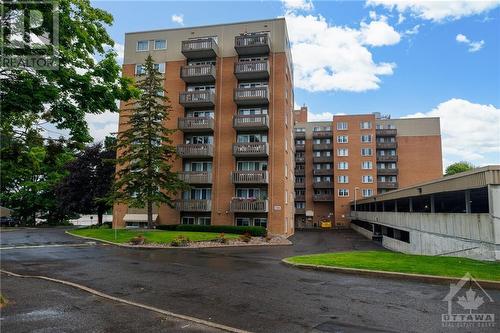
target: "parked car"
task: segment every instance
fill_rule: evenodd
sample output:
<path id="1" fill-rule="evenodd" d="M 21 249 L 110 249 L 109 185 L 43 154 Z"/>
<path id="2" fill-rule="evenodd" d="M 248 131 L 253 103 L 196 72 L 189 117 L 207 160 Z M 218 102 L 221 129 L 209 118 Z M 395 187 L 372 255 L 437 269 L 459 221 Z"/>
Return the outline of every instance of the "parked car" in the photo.
<path id="1" fill-rule="evenodd" d="M 0 218 L 0 226 L 3 227 L 14 227 L 19 225 L 19 221 L 16 219 L 10 216 L 3 216 L 1 217 Z"/>

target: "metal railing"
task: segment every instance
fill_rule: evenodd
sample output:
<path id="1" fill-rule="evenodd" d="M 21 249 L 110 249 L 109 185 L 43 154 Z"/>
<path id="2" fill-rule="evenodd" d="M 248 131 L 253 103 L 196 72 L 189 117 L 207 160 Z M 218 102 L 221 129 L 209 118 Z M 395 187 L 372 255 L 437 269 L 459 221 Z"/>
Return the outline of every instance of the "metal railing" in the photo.
<path id="1" fill-rule="evenodd" d="M 214 119 L 210 117 L 187 117 L 183 118 L 178 118 L 178 128 L 181 130 L 213 130 L 214 128 Z"/>
<path id="2" fill-rule="evenodd" d="M 377 161 L 382 162 L 396 162 L 398 160 L 398 156 L 396 155 L 377 155 L 376 158 Z"/>
<path id="3" fill-rule="evenodd" d="M 269 92 L 268 87 L 253 87 L 251 88 L 236 88 L 234 91 L 234 99 L 236 102 L 253 101 L 267 101 L 268 103 L 269 97 Z"/>
<path id="4" fill-rule="evenodd" d="M 179 103 L 183 105 L 194 105 L 198 104 L 203 105 L 214 104 L 215 98 L 215 94 L 213 91 L 205 90 L 203 91 L 185 91 L 180 93 L 179 98 Z"/>
<path id="5" fill-rule="evenodd" d="M 201 200 L 185 199 L 175 200 L 175 206 L 177 210 L 182 211 L 193 212 L 202 211 L 204 212 L 211 211 L 211 200 Z"/>
<path id="6" fill-rule="evenodd" d="M 185 182 L 189 184 L 208 184 L 212 182 L 212 172 L 210 171 L 185 171 L 179 173 L 179 178 Z"/>
<path id="7" fill-rule="evenodd" d="M 230 212 L 268 212 L 268 200 L 251 199 L 243 198 L 235 198 L 231 200 L 230 207 Z"/>
<path id="8" fill-rule="evenodd" d="M 181 78 L 187 78 L 200 77 L 211 76 L 215 79 L 216 74 L 216 70 L 214 65 L 210 64 L 203 64 L 201 65 L 192 65 L 182 66 L 181 69 Z"/>
<path id="9" fill-rule="evenodd" d="M 213 51 L 213 53 L 217 54 L 218 52 L 218 45 L 213 38 L 203 38 L 199 39 L 195 39 L 182 41 L 182 45 L 181 50 L 182 53 L 188 53 L 200 51 Z"/>
<path id="10" fill-rule="evenodd" d="M 262 61 L 247 61 L 239 62 L 235 63 L 235 67 L 234 70 L 235 74 L 256 73 L 261 72 L 265 72 L 269 73 L 269 63 L 266 59 Z"/>
<path id="11" fill-rule="evenodd" d="M 213 145 L 211 144 L 180 144 L 178 145 L 177 146 L 177 152 L 179 156 L 184 157 L 212 157 L 213 155 Z"/>
<path id="12" fill-rule="evenodd" d="M 254 170 L 246 170 L 244 171 L 233 171 L 231 177 L 234 184 L 268 184 L 268 171 Z"/>
<path id="13" fill-rule="evenodd" d="M 269 126 L 269 119 L 268 115 L 235 115 L 233 119 L 233 127 L 237 129 L 243 129 L 247 128 L 251 129 L 256 128 L 268 128 Z"/>
<path id="14" fill-rule="evenodd" d="M 333 194 L 313 194 L 313 201 L 333 201 Z"/>
<path id="15" fill-rule="evenodd" d="M 233 144 L 233 155 L 238 156 L 268 156 L 269 152 L 269 150 L 268 143 L 262 142 L 251 142 L 247 143 L 237 143 Z"/>
<path id="16" fill-rule="evenodd" d="M 397 142 L 376 142 L 376 148 L 379 149 L 396 149 L 397 147 Z"/>

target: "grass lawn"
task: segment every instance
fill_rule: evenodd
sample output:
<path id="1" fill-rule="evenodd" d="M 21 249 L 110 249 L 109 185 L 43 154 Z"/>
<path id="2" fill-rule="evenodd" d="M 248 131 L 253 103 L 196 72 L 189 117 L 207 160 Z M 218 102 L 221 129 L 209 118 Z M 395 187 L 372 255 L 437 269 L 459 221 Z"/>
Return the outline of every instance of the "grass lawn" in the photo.
<path id="1" fill-rule="evenodd" d="M 470 259 L 455 257 L 446 257 L 411 255 L 386 251 L 360 251 L 358 252 L 350 252 L 328 253 L 311 255 L 299 256 L 287 258 L 287 260 L 293 263 L 297 263 L 352 268 L 419 274 L 454 277 L 461 278 L 467 271 L 475 278 L 480 279 L 500 281 L 500 263 L 480 261 Z"/>
<path id="2" fill-rule="evenodd" d="M 128 243 L 132 237 L 143 235 L 148 242 L 157 243 L 169 243 L 176 237 L 181 235 L 187 237 L 192 241 L 205 241 L 218 239 L 219 233 L 203 232 L 172 231 L 153 230 L 149 231 L 120 229 L 116 231 L 117 238 L 115 239 L 115 230 L 111 229 L 77 229 L 69 231 L 69 233 L 76 235 L 94 238 L 117 243 Z M 239 235 L 233 234 L 224 234 L 225 238 L 231 239 L 240 237 Z"/>

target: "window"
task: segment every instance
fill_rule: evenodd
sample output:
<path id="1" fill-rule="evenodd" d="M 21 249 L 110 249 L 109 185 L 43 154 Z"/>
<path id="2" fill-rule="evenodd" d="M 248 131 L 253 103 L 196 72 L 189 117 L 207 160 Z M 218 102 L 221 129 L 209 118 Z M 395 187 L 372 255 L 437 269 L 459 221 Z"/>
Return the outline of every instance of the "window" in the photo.
<path id="1" fill-rule="evenodd" d="M 254 188 L 239 188 L 237 189 L 236 190 L 236 197 L 240 198 L 244 198 L 248 199 L 253 198 L 257 199 L 262 200 L 267 198 L 267 191 L 266 189 Z"/>
<path id="2" fill-rule="evenodd" d="M 361 155 L 364 156 L 372 156 L 372 148 L 362 148 L 361 151 Z"/>
<path id="3" fill-rule="evenodd" d="M 195 219 L 194 217 L 190 217 L 184 216 L 183 218 L 182 216 L 181 224 L 188 224 L 190 225 L 195 224 Z"/>
<path id="4" fill-rule="evenodd" d="M 135 75 L 144 75 L 145 73 L 145 69 L 143 65 L 141 64 L 136 64 L 135 69 Z"/>
<path id="5" fill-rule="evenodd" d="M 363 175 L 362 178 L 362 183 L 373 183 L 373 177 L 370 175 Z"/>
<path id="6" fill-rule="evenodd" d="M 154 50 L 162 50 L 167 48 L 166 40 L 155 40 L 154 43 Z"/>
<path id="7" fill-rule="evenodd" d="M 141 52 L 150 50 L 149 49 L 149 41 L 147 40 L 141 40 L 137 42 L 136 51 Z"/>
<path id="8" fill-rule="evenodd" d="M 267 134 L 238 134 L 237 137 L 237 142 L 240 143 L 259 142 L 267 142 Z"/>
<path id="9" fill-rule="evenodd" d="M 193 136 L 189 136 L 185 137 L 185 143 L 188 144 L 213 144 L 213 136 L 201 135 L 191 135 Z"/>
<path id="10" fill-rule="evenodd" d="M 236 218 L 236 225 L 239 226 L 250 226 L 250 218 Z"/>
<path id="11" fill-rule="evenodd" d="M 299 133 L 306 132 L 306 129 L 304 128 L 295 128 L 295 132 L 301 132 Z"/>
<path id="12" fill-rule="evenodd" d="M 242 108 L 238 109 L 238 114 L 241 115 L 263 115 L 268 114 L 268 109 L 264 107 L 264 108 L 257 107 L 253 107 L 251 108 Z M 297 129 L 296 132 L 298 132 Z"/>
<path id="13" fill-rule="evenodd" d="M 337 143 L 348 143 L 348 136 L 344 135 L 340 135 L 342 136 L 337 136 Z"/>
<path id="14" fill-rule="evenodd" d="M 370 121 L 362 121 L 364 122 L 360 122 L 360 128 L 363 129 L 371 129 L 372 127 L 372 125 Z"/>
<path id="15" fill-rule="evenodd" d="M 211 189 L 209 188 L 192 188 L 191 190 L 185 191 L 183 193 L 183 199 L 188 200 L 210 200 L 211 198 Z"/>
<path id="16" fill-rule="evenodd" d="M 372 161 L 363 161 L 362 164 L 362 169 L 368 170 L 366 169 L 371 169 L 373 168 L 373 164 Z"/>
<path id="17" fill-rule="evenodd" d="M 349 190 L 347 189 L 339 189 L 338 192 L 338 196 L 341 197 L 348 197 L 349 195 Z"/>
<path id="18" fill-rule="evenodd" d="M 211 223 L 211 218 L 209 217 L 199 217 L 198 220 L 198 224 L 201 225 L 210 225 Z"/>
<path id="19" fill-rule="evenodd" d="M 267 228 L 267 218 L 254 218 L 253 220 L 253 224 L 254 226 L 258 226 L 262 227 Z"/>
<path id="20" fill-rule="evenodd" d="M 165 73 L 165 63 L 156 63 L 155 62 L 154 67 L 157 71 L 161 73 Z"/>
<path id="21" fill-rule="evenodd" d="M 338 176 L 338 183 L 348 183 L 349 181 L 349 177 L 345 175 L 340 175 L 342 176 Z"/>
<path id="22" fill-rule="evenodd" d="M 295 208 L 298 209 L 305 209 L 305 202 L 295 202 Z"/>
<path id="23" fill-rule="evenodd" d="M 295 144 L 298 145 L 305 145 L 305 140 L 301 139 L 297 139 L 296 141 L 295 139 Z"/>
<path id="24" fill-rule="evenodd" d="M 266 171 L 267 169 L 267 161 L 238 161 L 237 164 L 237 170 L 240 171 Z"/>
<path id="25" fill-rule="evenodd" d="M 348 123 L 346 122 L 338 122 L 337 125 L 337 130 L 348 130 Z"/>
<path id="26" fill-rule="evenodd" d="M 338 165 L 338 169 L 341 170 L 347 170 L 348 168 L 348 162 L 339 162 Z"/>
<path id="27" fill-rule="evenodd" d="M 207 171 L 211 171 L 212 169 L 212 162 L 189 162 L 191 163 L 186 163 L 184 166 L 184 171 L 193 171 L 198 172 Z"/>
<path id="28" fill-rule="evenodd" d="M 337 156 L 348 156 L 348 149 L 346 148 L 339 148 L 341 149 L 337 149 Z"/>
<path id="29" fill-rule="evenodd" d="M 362 196 L 364 197 L 368 197 L 373 196 L 373 190 L 371 189 L 362 189 Z"/>
<path id="30" fill-rule="evenodd" d="M 369 143 L 372 142 L 372 135 L 362 135 L 361 138 L 361 142 L 365 143 Z"/>

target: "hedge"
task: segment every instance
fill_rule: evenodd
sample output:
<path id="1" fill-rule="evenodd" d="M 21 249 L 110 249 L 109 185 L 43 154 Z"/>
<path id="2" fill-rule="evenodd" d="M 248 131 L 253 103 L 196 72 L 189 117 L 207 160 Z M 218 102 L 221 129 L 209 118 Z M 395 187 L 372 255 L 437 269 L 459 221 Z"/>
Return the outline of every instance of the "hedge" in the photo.
<path id="1" fill-rule="evenodd" d="M 236 226 L 202 225 L 189 225 L 160 225 L 156 226 L 156 229 L 163 230 L 187 231 L 208 232 L 224 233 L 241 234 L 249 233 L 251 235 L 255 237 L 264 237 L 268 234 L 266 228 L 257 226 Z"/>

